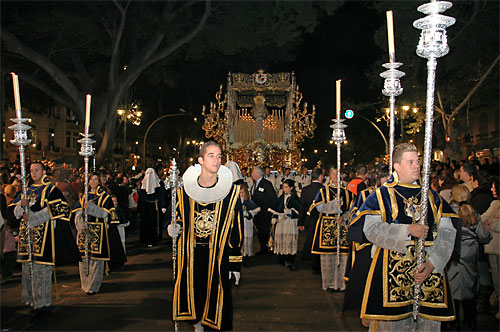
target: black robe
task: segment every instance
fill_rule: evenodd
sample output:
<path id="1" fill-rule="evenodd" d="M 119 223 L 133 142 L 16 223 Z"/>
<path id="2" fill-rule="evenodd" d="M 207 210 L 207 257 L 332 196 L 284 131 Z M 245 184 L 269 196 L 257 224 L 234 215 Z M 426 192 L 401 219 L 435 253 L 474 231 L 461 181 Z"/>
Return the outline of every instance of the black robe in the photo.
<path id="1" fill-rule="evenodd" d="M 37 185 L 30 181 L 27 187 L 27 197 L 31 199 L 34 203 L 30 208 L 32 212 L 37 212 L 48 206 L 50 220 L 31 229 L 31 249 L 33 262 L 37 264 L 60 266 L 72 264 L 76 264 L 80 259 L 74 237 L 69 224 L 71 212 L 70 208 L 60 190 L 56 187 L 52 185 L 47 177 L 42 177 L 42 184 Z M 8 217 L 13 225 L 19 225 L 19 238 L 17 262 L 29 262 L 28 242 L 26 222 L 22 221 L 22 218 L 16 219 L 13 212 L 15 207 L 21 198 L 21 194 L 9 204 Z"/>
<path id="2" fill-rule="evenodd" d="M 380 320 L 400 320 L 411 316 L 413 311 L 414 270 L 416 266 L 414 241 L 405 255 L 387 249 L 377 248 L 371 263 L 366 282 L 350 286 L 364 288 L 364 293 L 361 308 L 361 318 Z M 388 181 L 369 196 L 358 211 L 349 228 L 349 238 L 362 244 L 367 242 L 363 229 L 366 214 L 380 215 L 384 223 L 411 224 L 413 220 L 405 214 L 405 203 L 401 195 L 407 199 L 411 197 L 419 197 L 421 190 L 420 184 L 407 184 L 399 183 L 396 172 Z M 420 316 L 426 319 L 441 321 L 450 321 L 455 319 L 453 301 L 445 269 L 442 274 L 432 272 L 430 276 L 422 285 L 420 308 Z M 426 246 L 432 245 L 437 236 L 439 223 L 442 217 L 450 217 L 456 230 L 455 246 L 454 250 L 460 252 L 460 237 L 461 223 L 449 205 L 435 192 L 430 189 L 428 199 L 428 212 L 427 223 L 429 227 L 429 232 L 425 242 Z"/>
<path id="3" fill-rule="evenodd" d="M 94 192 L 88 192 L 88 198 L 89 202 L 93 202 L 96 206 L 105 210 L 108 214 L 107 224 L 105 218 L 97 218 L 88 214 L 88 224 L 90 232 L 89 239 L 89 254 L 92 259 L 99 260 L 110 261 L 110 264 L 122 264 L 126 262 L 126 258 L 121 241 L 117 226 L 120 222 L 115 210 L 111 197 L 105 191 L 101 186 Z M 83 258 L 85 255 L 85 234 L 78 233 L 77 241 L 80 252 Z M 73 212 L 81 210 L 84 203 L 84 196 L 75 205 Z"/>
<path id="4" fill-rule="evenodd" d="M 177 222 L 182 223 L 182 231 L 177 238 L 177 273 L 174 285 L 173 304 L 173 320 L 187 321 L 193 324 L 199 321 L 204 325 L 220 330 L 232 330 L 232 302 L 231 287 L 229 279 L 229 248 L 239 247 L 243 240 L 242 225 L 238 224 L 243 221 L 241 202 L 239 198 L 240 186 L 233 185 L 228 195 L 221 201 L 210 204 L 197 203 L 187 195 L 183 188 L 179 188 L 177 192 Z M 216 222 L 215 227 L 207 237 L 197 236 L 195 232 L 195 220 L 210 220 Z"/>
<path id="5" fill-rule="evenodd" d="M 337 228 L 336 223 L 337 219 L 337 215 L 331 215 L 322 213 L 318 213 L 316 220 L 311 220 L 314 225 L 313 241 L 311 247 L 311 254 L 337 254 Z M 332 201 L 337 197 L 337 187 L 332 184 L 321 188 L 310 207 L 308 213 L 312 213 L 313 211 L 318 205 Z M 342 200 L 342 204 L 341 209 L 343 213 L 347 212 L 352 204 L 354 194 L 342 187 L 340 193 Z M 347 255 L 349 250 L 349 244 L 346 239 L 347 228 L 343 222 L 338 229 L 340 230 L 340 255 Z"/>

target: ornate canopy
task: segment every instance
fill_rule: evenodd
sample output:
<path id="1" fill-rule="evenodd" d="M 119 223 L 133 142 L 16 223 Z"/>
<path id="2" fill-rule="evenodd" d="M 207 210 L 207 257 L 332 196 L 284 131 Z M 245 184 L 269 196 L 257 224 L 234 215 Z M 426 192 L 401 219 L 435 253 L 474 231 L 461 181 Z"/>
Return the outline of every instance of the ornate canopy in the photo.
<path id="1" fill-rule="evenodd" d="M 215 96 L 217 103 L 210 103 L 209 113 L 204 106 L 202 113 L 205 118 L 203 128 L 207 138 L 212 138 L 220 144 L 227 153 L 227 158 L 235 161 L 242 167 L 256 165 L 260 166 L 267 165 L 277 169 L 281 168 L 286 165 L 295 168 L 301 165 L 301 154 L 298 148 L 306 136 L 312 138 L 316 125 L 314 121 L 315 113 L 315 106 L 309 113 L 307 101 L 302 104 L 302 94 L 296 84 L 294 73 L 266 73 L 261 69 L 256 73 L 251 74 L 239 73 L 229 73 L 227 81 L 227 92 L 223 95 L 222 84 Z"/>

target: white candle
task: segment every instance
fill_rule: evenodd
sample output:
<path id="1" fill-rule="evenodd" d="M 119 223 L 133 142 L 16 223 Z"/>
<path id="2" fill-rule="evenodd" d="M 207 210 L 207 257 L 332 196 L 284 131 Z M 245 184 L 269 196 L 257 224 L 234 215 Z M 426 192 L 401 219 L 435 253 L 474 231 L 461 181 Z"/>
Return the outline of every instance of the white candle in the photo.
<path id="1" fill-rule="evenodd" d="M 341 102 L 341 80 L 337 80 L 336 83 L 336 110 L 338 120 L 340 118 Z"/>
<path id="2" fill-rule="evenodd" d="M 92 95 L 88 94 L 86 96 L 86 107 L 85 126 L 85 134 L 88 134 L 89 130 L 90 122 L 90 114 L 91 100 L 91 96 Z"/>
<path id="3" fill-rule="evenodd" d="M 11 75 L 12 75 L 13 83 L 14 94 L 15 106 L 16 117 L 18 118 L 22 118 L 21 111 L 20 94 L 19 90 L 19 86 L 18 75 L 12 72 Z"/>
<path id="4" fill-rule="evenodd" d="M 386 12 L 387 22 L 388 39 L 389 57 L 391 62 L 394 61 L 395 56 L 394 35 L 393 18 L 393 14 L 392 10 Z"/>

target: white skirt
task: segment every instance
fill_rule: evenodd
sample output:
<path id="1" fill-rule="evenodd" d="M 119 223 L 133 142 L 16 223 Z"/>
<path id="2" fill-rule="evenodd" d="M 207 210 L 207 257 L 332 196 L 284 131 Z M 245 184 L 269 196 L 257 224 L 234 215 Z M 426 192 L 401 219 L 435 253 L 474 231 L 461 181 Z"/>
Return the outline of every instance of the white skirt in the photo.
<path id="1" fill-rule="evenodd" d="M 251 219 L 244 218 L 244 238 L 242 252 L 243 256 L 252 256 L 254 255 L 253 250 L 253 220 Z"/>
<path id="2" fill-rule="evenodd" d="M 284 255 L 293 255 L 297 253 L 298 237 L 298 232 L 297 223 L 298 219 L 293 219 L 282 216 L 280 216 L 275 226 L 274 245 L 274 253 Z"/>

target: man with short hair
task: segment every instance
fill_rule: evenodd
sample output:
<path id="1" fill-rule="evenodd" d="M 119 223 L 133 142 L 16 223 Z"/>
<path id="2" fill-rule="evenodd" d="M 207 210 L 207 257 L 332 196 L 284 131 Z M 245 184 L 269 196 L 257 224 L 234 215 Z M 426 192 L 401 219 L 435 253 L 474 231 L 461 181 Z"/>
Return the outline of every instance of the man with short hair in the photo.
<path id="1" fill-rule="evenodd" d="M 306 166 L 302 166 L 299 175 L 295 176 L 296 191 L 298 196 L 300 197 L 303 188 L 311 184 L 311 177 L 308 172 L 308 168 Z"/>
<path id="2" fill-rule="evenodd" d="M 477 170 L 475 165 L 470 162 L 468 162 L 463 164 L 460 168 L 460 180 L 466 185 L 470 192 L 473 190 L 471 179 L 472 174 Z"/>
<path id="3" fill-rule="evenodd" d="M 460 253 L 460 234 L 461 226 L 458 217 L 444 200 L 434 191 L 429 191 L 427 225 L 419 224 L 422 206 L 420 178 L 420 162 L 416 147 L 412 144 L 404 143 L 395 146 L 393 154 L 393 163 L 395 171 L 386 183 L 369 196 L 360 208 L 349 229 L 352 240 L 361 243 L 369 242 L 373 244 L 371 252 L 372 260 L 365 284 L 357 285 L 365 290 L 361 307 L 361 318 L 370 320 L 370 331 L 380 330 L 385 331 L 440 331 L 440 321 L 450 321 L 455 319 L 454 307 L 445 268 L 453 250 Z M 426 260 L 417 271 L 416 267 L 415 246 L 418 239 L 425 239 Z M 419 315 L 417 321 L 413 322 L 414 283 L 422 284 L 421 291 Z"/>
<path id="4" fill-rule="evenodd" d="M 169 234 L 177 243 L 177 265 L 178 269 L 174 283 L 173 306 L 173 321 L 186 321 L 194 325 L 195 331 L 204 331 L 204 326 L 218 330 L 232 330 L 233 308 L 229 275 L 229 249 L 239 247 L 243 241 L 243 217 L 240 199 L 240 185 L 234 185 L 231 171 L 221 164 L 221 148 L 216 142 L 208 141 L 201 148 L 197 164 L 188 168 L 183 177 L 183 187 L 178 189 L 177 223 L 171 223 L 167 229 Z"/>
<path id="5" fill-rule="evenodd" d="M 69 225 L 70 208 L 60 190 L 52 184 L 46 175 L 45 166 L 40 162 L 31 162 L 30 171 L 31 178 L 26 187 L 27 197 L 20 195 L 10 204 L 11 214 L 18 222 L 22 218 L 19 225 L 19 236 L 17 261 L 22 263 L 22 302 L 32 306 L 32 319 L 36 320 L 45 318 L 51 315 L 52 310 L 51 303 L 51 279 L 54 266 L 79 262 L 80 258 L 77 246 Z"/>
<path id="6" fill-rule="evenodd" d="M 352 203 L 353 194 L 341 185 L 340 192 L 340 198 L 338 194 L 338 182 L 337 169 L 334 167 L 330 167 L 329 178 L 330 176 L 330 183 L 319 190 L 312 204 L 310 205 L 308 213 L 315 218 L 310 220 L 314 225 L 314 229 L 311 247 L 311 254 L 320 255 L 322 283 L 322 289 L 330 292 L 343 291 L 345 288 L 344 273 L 349 249 L 349 245 L 346 240 L 347 226 L 346 228 L 347 213 Z"/>
<path id="7" fill-rule="evenodd" d="M 261 208 L 260 212 L 255 215 L 253 220 L 258 232 L 258 238 L 260 246 L 260 250 L 257 255 L 269 254 L 268 243 L 270 232 L 272 214 L 267 210 L 273 205 L 277 199 L 276 193 L 271 182 L 264 178 L 264 172 L 261 167 L 255 166 L 252 172 L 253 185 L 250 191 L 251 197 L 257 206 Z"/>
<path id="8" fill-rule="evenodd" d="M 347 189 L 353 193 L 354 195 L 358 195 L 361 191 L 367 188 L 367 186 L 365 182 L 366 179 L 368 174 L 367 169 L 365 165 L 359 165 L 357 166 L 355 174 L 355 178 L 350 181 L 347 186 Z"/>
<path id="9" fill-rule="evenodd" d="M 277 172 L 272 172 L 272 171 L 270 166 L 266 166 L 263 168 L 264 176 L 263 174 L 264 179 L 268 180 L 272 184 L 275 191 L 276 193 L 279 189 L 278 176 Z"/>
<path id="10" fill-rule="evenodd" d="M 319 190 L 324 187 L 322 183 L 324 179 L 322 169 L 317 168 L 312 171 L 311 175 L 312 183 L 309 185 L 303 188 L 301 200 L 301 207 L 299 213 L 299 218 L 298 222 L 299 230 L 304 230 L 305 228 L 307 232 L 302 253 L 302 259 L 307 260 L 311 259 L 311 248 L 315 222 L 318 216 L 318 212 L 315 209 L 309 216 L 307 213 Z M 312 255 L 313 261 L 311 266 L 313 274 L 320 274 L 320 262 L 319 255 Z"/>

